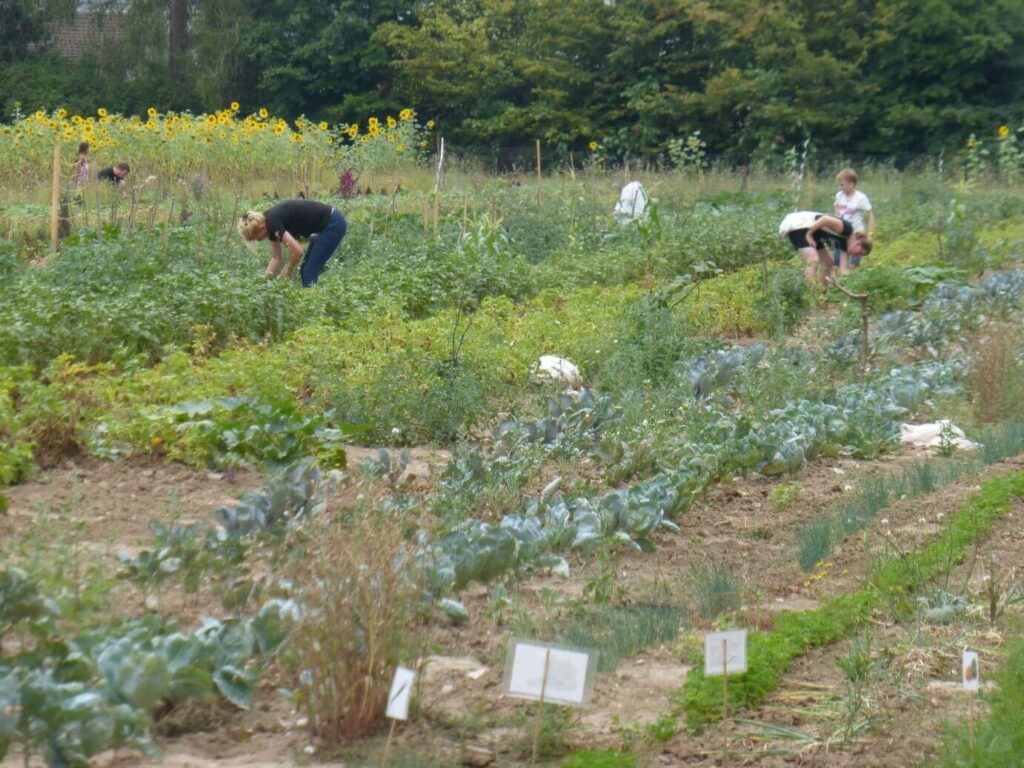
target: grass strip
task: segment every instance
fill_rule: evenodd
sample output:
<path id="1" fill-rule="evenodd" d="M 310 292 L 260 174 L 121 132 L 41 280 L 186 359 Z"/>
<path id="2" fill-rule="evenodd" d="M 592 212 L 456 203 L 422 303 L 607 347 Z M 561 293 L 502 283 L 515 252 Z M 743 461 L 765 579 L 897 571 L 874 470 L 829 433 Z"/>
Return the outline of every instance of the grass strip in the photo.
<path id="1" fill-rule="evenodd" d="M 755 707 L 776 688 L 792 661 L 814 648 L 827 645 L 849 636 L 875 612 L 889 605 L 903 603 L 912 592 L 949 570 L 962 558 L 970 545 L 984 535 L 998 517 L 1008 511 L 1012 500 L 1024 495 L 1024 472 L 1013 472 L 985 482 L 951 518 L 946 530 L 937 540 L 917 551 L 895 555 L 879 565 L 868 584 L 853 593 L 837 597 L 810 611 L 781 613 L 775 620 L 773 632 L 748 632 L 748 670 L 744 675 L 728 678 L 729 700 L 735 709 Z M 722 716 L 722 681 L 705 678 L 702 664 L 696 664 L 689 672 L 681 694 L 681 701 L 689 728 L 698 729 Z"/>
<path id="2" fill-rule="evenodd" d="M 974 725 L 974 744 L 972 749 L 969 740 L 966 720 L 947 727 L 944 734 L 937 765 L 946 768 L 957 766 L 970 766 L 999 768 L 1024 765 L 1024 640 L 1018 640 L 1009 647 L 1006 660 L 1000 670 L 992 676 L 997 686 L 987 697 L 991 706 L 989 716 Z"/>

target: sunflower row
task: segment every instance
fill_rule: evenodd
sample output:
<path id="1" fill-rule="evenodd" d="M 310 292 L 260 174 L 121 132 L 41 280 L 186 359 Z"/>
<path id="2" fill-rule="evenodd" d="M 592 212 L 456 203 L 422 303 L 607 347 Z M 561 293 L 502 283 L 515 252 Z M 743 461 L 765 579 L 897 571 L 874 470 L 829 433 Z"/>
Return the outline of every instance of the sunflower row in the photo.
<path id="1" fill-rule="evenodd" d="M 123 116 L 98 107 L 95 115 L 72 115 L 62 108 L 49 113 L 42 110 L 0 126 L 0 170 L 15 178 L 42 181 L 48 177 L 54 142 L 62 144 L 62 152 L 73 154 L 81 142 L 88 142 L 98 162 L 128 159 L 148 172 L 186 171 L 200 167 L 234 177 L 247 165 L 283 164 L 294 168 L 296 163 L 314 161 L 324 164 L 344 164 L 369 170 L 374 163 L 392 164 L 426 147 L 426 132 L 436 127 L 432 119 L 421 126 L 413 109 L 402 109 L 397 116 L 369 117 L 364 130 L 358 122 L 331 124 L 299 117 L 292 121 L 270 115 L 265 107 L 243 117 L 236 101 L 228 108 L 197 116 L 189 112 L 161 112 L 150 106 L 145 116 Z"/>

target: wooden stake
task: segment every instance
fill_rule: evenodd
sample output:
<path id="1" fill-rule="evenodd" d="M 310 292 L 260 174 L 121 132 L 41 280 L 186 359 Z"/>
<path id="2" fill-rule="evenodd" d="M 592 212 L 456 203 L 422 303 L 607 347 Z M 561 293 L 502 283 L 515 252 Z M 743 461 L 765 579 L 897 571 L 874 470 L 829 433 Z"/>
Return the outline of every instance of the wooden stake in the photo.
<path id="1" fill-rule="evenodd" d="M 727 652 L 727 641 L 723 638 L 722 642 L 723 658 L 723 765 L 728 763 L 729 759 L 729 719 L 728 696 L 728 687 L 727 683 L 728 673 L 727 663 L 728 659 Z"/>
<path id="2" fill-rule="evenodd" d="M 55 143 L 53 159 L 52 180 L 50 234 L 52 254 L 56 254 L 59 245 L 58 228 L 59 204 L 60 176 L 60 159 L 61 155 L 59 143 Z"/>
<path id="3" fill-rule="evenodd" d="M 438 237 L 439 225 L 440 192 L 436 192 L 434 196 L 433 221 L 433 231 L 435 239 Z"/>
<path id="4" fill-rule="evenodd" d="M 847 296 L 860 301 L 860 318 L 861 322 L 860 343 L 860 355 L 858 379 L 861 385 L 865 382 L 867 372 L 868 356 L 868 343 L 869 339 L 868 332 L 868 310 L 867 303 L 869 295 L 865 293 L 853 293 L 838 283 L 835 278 L 829 278 L 829 282 Z"/>
<path id="5" fill-rule="evenodd" d="M 540 140 L 536 140 L 536 163 L 537 185 L 537 202 L 538 208 L 541 204 L 541 181 L 542 177 L 541 154 L 541 144 Z"/>
<path id="6" fill-rule="evenodd" d="M 383 758 L 381 764 L 381 768 L 386 768 L 389 759 L 392 743 L 398 720 L 392 719 L 390 728 L 385 747 Z"/>
<path id="7" fill-rule="evenodd" d="M 543 722 L 544 700 L 549 669 L 550 655 L 550 649 L 546 649 L 540 696 L 537 719 L 534 736 L 531 761 L 531 765 L 535 765 L 539 754 L 539 743 Z"/>
<path id="8" fill-rule="evenodd" d="M 969 751 L 971 762 L 974 763 L 974 710 L 975 694 L 973 691 L 969 691 L 969 712 L 968 725 Z"/>

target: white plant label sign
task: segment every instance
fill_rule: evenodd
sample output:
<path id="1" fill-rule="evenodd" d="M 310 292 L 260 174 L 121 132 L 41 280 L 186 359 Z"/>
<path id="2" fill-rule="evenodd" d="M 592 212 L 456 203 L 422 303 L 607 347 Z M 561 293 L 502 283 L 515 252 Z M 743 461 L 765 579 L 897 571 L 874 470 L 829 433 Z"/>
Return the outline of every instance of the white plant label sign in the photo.
<path id="1" fill-rule="evenodd" d="M 978 652 L 968 650 L 964 649 L 962 659 L 962 686 L 965 691 L 977 692 L 980 688 L 980 660 Z"/>
<path id="2" fill-rule="evenodd" d="M 504 692 L 512 697 L 558 704 L 582 706 L 589 701 L 593 687 L 596 655 L 592 652 L 548 643 L 518 639 L 512 639 L 508 650 L 504 682 Z"/>
<path id="3" fill-rule="evenodd" d="M 746 630 L 735 630 L 723 632 L 710 633 L 705 636 L 705 676 L 720 676 L 726 674 L 739 674 L 747 671 L 746 637 Z"/>
<path id="4" fill-rule="evenodd" d="M 394 679 L 390 690 L 386 712 L 386 717 L 397 720 L 407 720 L 411 695 L 416 672 L 400 665 L 396 670 Z"/>

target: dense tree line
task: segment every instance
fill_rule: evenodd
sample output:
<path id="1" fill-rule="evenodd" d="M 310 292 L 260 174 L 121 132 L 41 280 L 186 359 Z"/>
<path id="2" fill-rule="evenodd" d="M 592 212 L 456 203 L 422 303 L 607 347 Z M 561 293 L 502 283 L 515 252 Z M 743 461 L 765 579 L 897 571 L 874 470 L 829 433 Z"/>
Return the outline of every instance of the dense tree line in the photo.
<path id="1" fill-rule="evenodd" d="M 0 91 L 4 112 L 59 106 L 86 111 L 100 104 L 116 111 L 142 113 L 146 108 L 206 110 L 237 100 L 246 108 L 266 107 L 276 114 L 349 122 L 412 105 L 420 115 L 436 119 L 451 142 L 479 147 L 520 146 L 540 137 L 553 149 L 580 149 L 597 140 L 609 156 L 652 156 L 664 152 L 669 140 L 700 130 L 709 152 L 743 159 L 777 153 L 809 137 L 837 153 L 907 156 L 960 145 L 971 131 L 992 134 L 998 124 L 1018 125 L 1024 114 L 1024 1 L 1015 0 L 833 0 L 561 0 L 558 4 L 541 0 L 78 0 L 78 8 L 101 9 L 118 27 L 117 41 L 67 61 L 47 46 L 48 31 L 75 12 L 73 0 L 0 0 L 0 13 L 9 32 L 0 39 Z"/>

